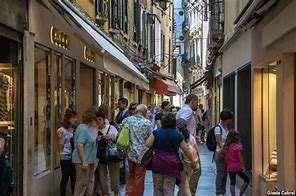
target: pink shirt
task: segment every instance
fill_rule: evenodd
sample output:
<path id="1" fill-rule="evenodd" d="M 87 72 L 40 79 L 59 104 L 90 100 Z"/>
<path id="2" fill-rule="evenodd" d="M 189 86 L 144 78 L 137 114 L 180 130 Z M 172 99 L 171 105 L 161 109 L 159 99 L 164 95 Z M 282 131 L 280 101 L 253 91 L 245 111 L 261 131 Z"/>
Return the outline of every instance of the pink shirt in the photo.
<path id="1" fill-rule="evenodd" d="M 240 144 L 234 143 L 232 144 L 231 144 L 227 150 L 226 155 L 226 157 L 227 171 L 234 172 L 240 171 L 244 169 L 244 167 L 240 162 L 239 155 L 242 151 L 242 145 Z"/>

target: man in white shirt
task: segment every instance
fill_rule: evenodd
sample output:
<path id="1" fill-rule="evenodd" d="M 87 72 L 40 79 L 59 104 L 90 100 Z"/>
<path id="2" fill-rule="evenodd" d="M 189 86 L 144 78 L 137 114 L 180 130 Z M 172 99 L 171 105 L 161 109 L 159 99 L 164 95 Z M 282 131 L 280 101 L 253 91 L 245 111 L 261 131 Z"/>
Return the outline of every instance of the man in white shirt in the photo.
<path id="1" fill-rule="evenodd" d="M 196 111 L 198 108 L 198 98 L 197 96 L 193 94 L 189 94 L 186 98 L 185 103 L 182 107 L 177 113 L 176 116 L 176 120 L 181 119 L 185 120 L 186 124 L 186 127 L 189 133 L 195 138 L 196 138 L 196 132 L 198 120 L 197 119 Z M 194 170 L 192 175 L 191 176 L 189 184 L 190 188 L 190 191 L 192 195 L 195 195 L 199 179 L 199 178 L 201 174 L 201 170 L 199 168 L 198 170 Z"/>
<path id="2" fill-rule="evenodd" d="M 216 166 L 217 173 L 216 178 L 216 183 L 215 181 L 216 187 L 216 194 L 219 195 L 225 195 L 226 191 L 227 172 L 225 162 L 225 155 L 223 151 L 222 150 L 229 132 L 229 128 L 231 127 L 233 120 L 233 114 L 231 111 L 223 110 L 220 114 L 220 123 L 216 126 L 215 130 L 215 134 L 217 143 L 216 151 L 214 155 L 214 158 Z"/>
<path id="3" fill-rule="evenodd" d="M 186 121 L 187 129 L 192 136 L 196 137 L 196 134 L 197 122 L 195 110 L 196 111 L 198 107 L 198 98 L 196 95 L 192 94 L 191 94 L 186 97 L 185 103 L 182 107 L 177 113 L 176 115 L 176 119 L 183 119 Z"/>

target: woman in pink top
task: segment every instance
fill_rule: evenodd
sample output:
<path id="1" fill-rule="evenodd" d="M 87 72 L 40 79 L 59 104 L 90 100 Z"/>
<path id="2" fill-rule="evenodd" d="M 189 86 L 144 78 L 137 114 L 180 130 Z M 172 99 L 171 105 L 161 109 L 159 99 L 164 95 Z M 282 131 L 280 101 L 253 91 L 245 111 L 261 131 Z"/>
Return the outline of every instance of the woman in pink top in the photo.
<path id="1" fill-rule="evenodd" d="M 240 141 L 240 137 L 238 132 L 231 131 L 228 135 L 224 146 L 226 154 L 226 159 L 227 170 L 229 174 L 230 180 L 230 186 L 231 196 L 235 196 L 236 175 L 240 176 L 244 181 L 244 184 L 241 186 L 239 195 L 242 196 L 250 182 L 249 178 L 246 173 L 243 161 L 242 152 L 242 146 L 239 141 Z"/>

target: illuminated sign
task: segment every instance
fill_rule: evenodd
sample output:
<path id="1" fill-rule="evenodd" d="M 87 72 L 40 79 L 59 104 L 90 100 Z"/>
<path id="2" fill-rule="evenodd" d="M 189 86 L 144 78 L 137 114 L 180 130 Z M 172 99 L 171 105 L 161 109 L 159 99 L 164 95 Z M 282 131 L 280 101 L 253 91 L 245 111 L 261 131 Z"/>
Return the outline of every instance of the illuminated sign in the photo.
<path id="1" fill-rule="evenodd" d="M 50 31 L 50 35 L 51 43 L 55 44 L 56 45 L 65 49 L 69 49 L 69 36 L 62 31 L 54 27 L 51 27 Z"/>
<path id="2" fill-rule="evenodd" d="M 84 46 L 84 58 L 88 61 L 92 62 L 93 64 L 95 61 L 95 52 L 88 48 L 89 47 Z"/>

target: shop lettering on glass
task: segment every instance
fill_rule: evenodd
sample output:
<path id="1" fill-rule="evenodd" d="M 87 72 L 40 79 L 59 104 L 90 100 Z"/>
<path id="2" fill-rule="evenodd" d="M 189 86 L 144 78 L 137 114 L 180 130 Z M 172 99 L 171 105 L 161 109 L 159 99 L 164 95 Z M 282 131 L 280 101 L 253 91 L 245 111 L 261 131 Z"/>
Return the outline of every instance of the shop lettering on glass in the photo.
<path id="1" fill-rule="evenodd" d="M 92 62 L 93 64 L 95 61 L 95 52 L 89 48 L 85 46 L 84 47 L 84 58 L 88 61 Z"/>
<path id="2" fill-rule="evenodd" d="M 60 30 L 54 27 L 51 27 L 50 34 L 50 38 L 52 43 L 56 45 L 65 49 L 69 49 L 69 36 L 67 34 Z"/>

